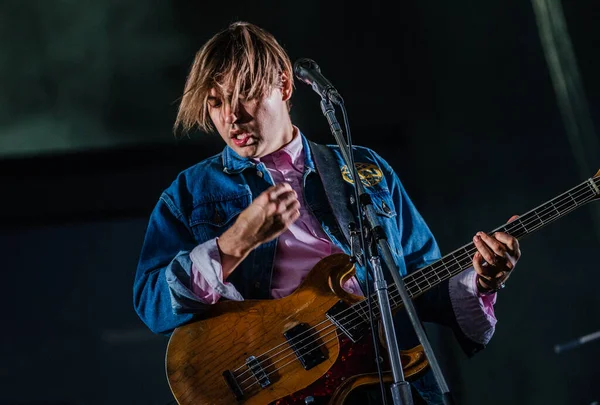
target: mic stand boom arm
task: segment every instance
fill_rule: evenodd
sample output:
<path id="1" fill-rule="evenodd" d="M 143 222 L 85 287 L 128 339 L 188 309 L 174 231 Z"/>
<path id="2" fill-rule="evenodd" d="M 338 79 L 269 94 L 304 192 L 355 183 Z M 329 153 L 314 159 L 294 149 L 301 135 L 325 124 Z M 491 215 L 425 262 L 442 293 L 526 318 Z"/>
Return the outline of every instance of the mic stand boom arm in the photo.
<path id="1" fill-rule="evenodd" d="M 412 300 L 407 291 L 399 270 L 393 258 L 384 232 L 374 211 L 370 197 L 365 191 L 354 165 L 353 152 L 345 142 L 342 135 L 342 131 L 335 115 L 335 111 L 331 101 L 323 97 L 321 101 L 321 110 L 326 118 L 359 194 L 359 217 L 363 213 L 368 222 L 370 235 L 381 251 L 384 261 L 391 273 L 411 322 L 433 372 L 437 383 L 442 393 L 445 404 L 453 404 L 450 392 L 418 316 Z M 413 405 L 409 384 L 404 379 L 398 346 L 394 328 L 392 314 L 387 293 L 387 285 L 380 264 L 380 259 L 376 255 L 376 249 L 370 249 L 373 255 L 369 260 L 374 273 L 375 287 L 379 301 L 382 322 L 385 333 L 394 382 L 391 387 L 394 404 Z M 344 108 L 343 102 L 336 100 L 337 104 Z M 359 235 L 364 235 L 362 228 Z M 363 245 L 363 252 L 367 251 Z"/>

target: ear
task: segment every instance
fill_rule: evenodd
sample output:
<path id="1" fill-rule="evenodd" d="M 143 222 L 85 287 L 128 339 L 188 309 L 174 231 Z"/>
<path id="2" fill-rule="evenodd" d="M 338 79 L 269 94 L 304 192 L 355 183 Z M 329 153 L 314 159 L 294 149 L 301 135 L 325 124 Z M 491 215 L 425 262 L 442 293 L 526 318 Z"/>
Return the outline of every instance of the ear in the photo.
<path id="1" fill-rule="evenodd" d="M 282 72 L 281 75 L 281 84 L 282 100 L 284 101 L 288 101 L 291 97 L 293 90 L 293 82 L 290 78 L 288 74 L 286 72 Z"/>

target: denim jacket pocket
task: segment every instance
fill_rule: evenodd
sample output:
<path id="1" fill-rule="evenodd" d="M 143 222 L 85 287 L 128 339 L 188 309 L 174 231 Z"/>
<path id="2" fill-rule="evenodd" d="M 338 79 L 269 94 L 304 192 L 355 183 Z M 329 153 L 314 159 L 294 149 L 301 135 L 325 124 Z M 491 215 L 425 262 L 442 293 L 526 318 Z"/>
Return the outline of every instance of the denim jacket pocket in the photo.
<path id="1" fill-rule="evenodd" d="M 374 210 L 378 218 L 380 223 L 384 228 L 388 244 L 396 261 L 397 262 L 402 250 L 401 248 L 400 241 L 398 240 L 400 233 L 398 229 L 397 214 L 393 200 L 390 193 L 386 191 L 371 194 L 371 198 Z"/>
<path id="2" fill-rule="evenodd" d="M 251 204 L 251 194 L 238 195 L 205 201 L 195 206 L 192 211 L 189 218 L 191 229 L 198 242 L 201 243 L 219 236 L 232 225 L 235 218 L 246 208 Z"/>
<path id="3" fill-rule="evenodd" d="M 388 218 L 392 218 L 396 216 L 396 212 L 394 204 L 391 196 L 389 192 L 385 191 L 381 191 L 381 192 L 370 194 L 373 205 L 374 211 L 379 215 Z"/>

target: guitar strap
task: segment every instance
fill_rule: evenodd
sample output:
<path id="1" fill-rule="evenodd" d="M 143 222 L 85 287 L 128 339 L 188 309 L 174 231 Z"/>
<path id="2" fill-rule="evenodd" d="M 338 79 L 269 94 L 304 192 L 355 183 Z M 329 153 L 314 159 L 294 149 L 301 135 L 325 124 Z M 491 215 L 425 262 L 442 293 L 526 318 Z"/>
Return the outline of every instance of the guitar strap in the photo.
<path id="1" fill-rule="evenodd" d="M 355 197 L 351 192 L 352 188 L 347 186 L 342 178 L 342 174 L 338 159 L 329 147 L 309 141 L 309 144 L 315 165 L 324 187 L 326 197 L 339 226 L 349 246 L 350 246 L 350 235 L 348 225 L 353 221 L 358 227 L 357 219 L 355 214 L 356 210 Z M 354 252 L 360 252 L 360 241 L 355 237 L 354 244 Z M 362 265 L 361 261 L 358 262 Z"/>

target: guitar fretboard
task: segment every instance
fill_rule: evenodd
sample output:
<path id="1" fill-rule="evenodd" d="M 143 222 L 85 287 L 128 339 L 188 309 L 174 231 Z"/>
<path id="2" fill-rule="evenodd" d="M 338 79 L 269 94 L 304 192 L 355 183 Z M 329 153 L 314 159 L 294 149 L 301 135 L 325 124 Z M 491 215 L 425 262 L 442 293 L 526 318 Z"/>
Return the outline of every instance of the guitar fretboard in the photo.
<path id="1" fill-rule="evenodd" d="M 596 198 L 600 195 L 600 176 L 589 179 L 547 202 L 529 211 L 513 221 L 497 228 L 489 233 L 503 232 L 519 239 L 553 222 Z M 472 258 L 477 250 L 475 244 L 471 242 L 446 255 L 440 259 L 404 277 L 405 285 L 410 297 L 413 298 L 436 286 L 442 282 L 458 274 L 472 266 Z M 393 311 L 402 305 L 401 297 L 395 284 L 388 287 L 388 294 Z M 349 307 L 365 319 L 368 312 L 366 299 Z M 374 314 L 379 317 L 380 313 L 376 297 L 374 293 L 372 301 Z"/>

